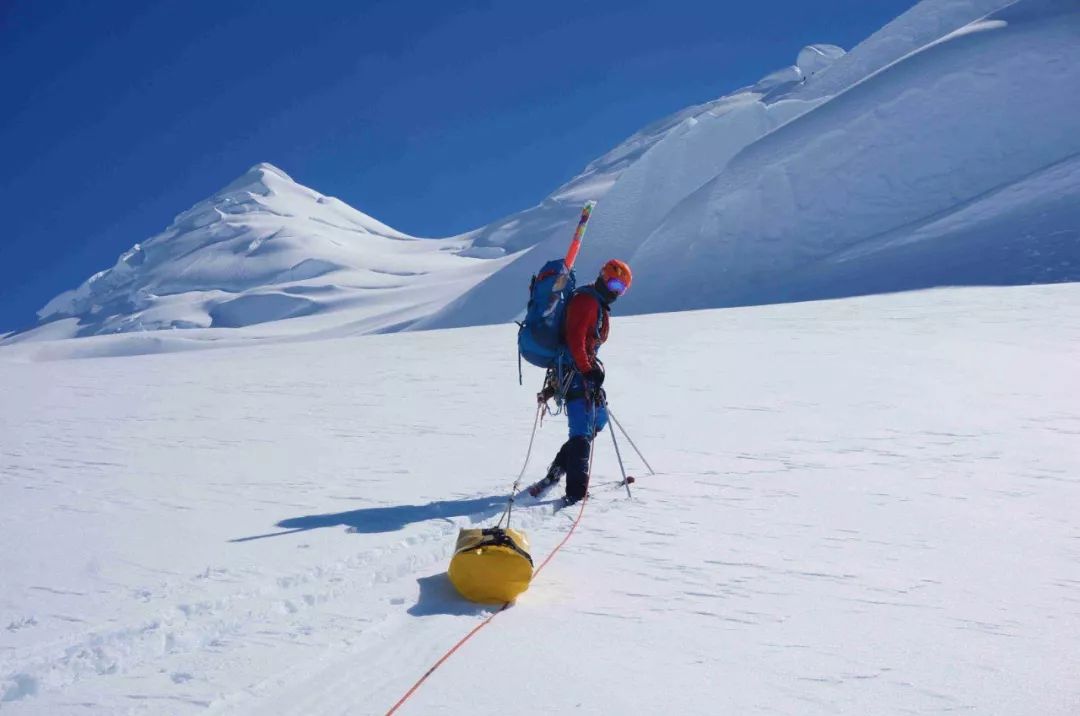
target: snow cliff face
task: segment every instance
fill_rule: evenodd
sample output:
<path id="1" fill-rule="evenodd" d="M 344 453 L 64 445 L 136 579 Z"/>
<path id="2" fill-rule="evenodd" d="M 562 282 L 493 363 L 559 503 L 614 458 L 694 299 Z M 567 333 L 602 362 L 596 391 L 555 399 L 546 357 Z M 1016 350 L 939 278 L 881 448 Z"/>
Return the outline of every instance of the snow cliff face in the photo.
<path id="1" fill-rule="evenodd" d="M 164 328 L 236 327 L 302 316 L 335 317 L 303 324 L 319 331 L 363 332 L 500 323 L 518 316 L 529 277 L 543 261 L 562 255 L 583 200 L 600 199 L 577 268 L 586 275 L 611 256 L 630 261 L 635 270 L 635 286 L 620 303 L 620 311 L 638 313 L 819 298 L 957 284 L 1008 284 L 1080 280 L 1080 94 L 1080 6 L 1070 0 L 925 0 L 847 53 L 833 45 L 812 45 L 799 52 L 796 63 L 718 100 L 687 108 L 642 130 L 592 164 L 538 205 L 463 235 L 437 240 L 410 238 L 337 201 L 295 184 L 281 171 L 264 164 L 177 218 L 166 231 L 123 255 L 114 267 L 50 302 L 39 314 L 48 325 L 14 340 Z"/>
<path id="2" fill-rule="evenodd" d="M 630 310 L 654 311 L 769 302 L 957 283 L 1015 283 L 1080 279 L 1078 154 L 1080 150 L 1080 95 L 1080 5 L 1044 0 L 1023 0 L 907 55 L 743 149 L 723 170 L 673 208 L 642 240 L 593 247 L 629 255 L 642 272 L 640 290 L 627 297 Z M 677 292 L 660 276 L 677 279 Z"/>

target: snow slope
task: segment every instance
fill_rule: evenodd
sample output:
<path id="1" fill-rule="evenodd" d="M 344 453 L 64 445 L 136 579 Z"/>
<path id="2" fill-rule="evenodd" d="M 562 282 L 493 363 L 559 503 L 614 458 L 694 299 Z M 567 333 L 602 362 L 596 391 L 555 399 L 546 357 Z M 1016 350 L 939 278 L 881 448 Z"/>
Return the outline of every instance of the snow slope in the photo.
<path id="1" fill-rule="evenodd" d="M 811 83 L 805 83 L 789 93 L 791 97 L 806 100 L 828 97 L 839 93 L 872 74 L 960 28 L 980 20 L 987 15 L 1011 4 L 1015 0 L 922 0 L 866 39 L 850 52 L 834 61 L 830 66 L 828 74 L 820 76 Z"/>
<path id="2" fill-rule="evenodd" d="M 634 313 L 752 304 L 960 284 L 1019 284 L 1080 280 L 1080 184 L 1075 165 L 1080 148 L 1080 5 L 1070 0 L 1020 0 L 1014 3 L 927 0 L 807 80 L 796 66 L 714 104 L 664 136 L 620 176 L 595 211 L 579 264 L 585 273 L 612 256 L 628 260 L 635 270 L 635 286 L 623 300 L 622 310 Z M 520 295 L 530 276 L 545 259 L 561 255 L 566 239 L 557 236 L 495 273 L 418 327 L 443 327 L 509 321 L 521 307 L 505 297 Z M 1008 218 L 999 224 L 973 221 L 993 213 Z M 891 261 L 897 252 L 903 255 L 902 270 Z"/>
<path id="3" fill-rule="evenodd" d="M 676 268 L 681 292 L 647 279 L 627 304 L 662 310 L 785 300 L 791 285 L 834 263 L 841 251 L 847 264 L 873 257 L 872 244 L 918 241 L 913 235 L 929 223 L 949 221 L 955 230 L 931 242 L 919 241 L 922 255 L 906 276 L 889 261 L 879 262 L 877 276 L 866 265 L 857 269 L 863 282 L 897 281 L 906 289 L 926 285 L 920 269 L 939 266 L 942 255 L 967 238 L 960 250 L 974 255 L 983 247 L 1018 240 L 1015 226 L 985 227 L 992 233 L 957 237 L 955 231 L 968 228 L 956 219 L 974 203 L 987 204 L 1027 180 L 1080 157 L 1080 94 L 1080 5 L 1050 0 L 1024 0 L 909 55 L 747 148 L 720 174 L 677 206 L 659 227 L 632 250 L 633 262 L 649 271 L 678 249 L 683 252 Z M 1080 240 L 1077 173 L 1069 171 L 1053 174 L 1062 180 L 1039 197 L 1065 200 L 1042 234 L 1022 236 L 1025 250 L 1042 255 L 1033 272 L 1023 265 L 997 264 L 993 253 L 971 258 L 981 262 L 978 283 L 1007 268 L 1006 282 L 1080 279 Z M 948 282 L 959 283 L 964 279 L 945 275 Z"/>
<path id="4" fill-rule="evenodd" d="M 524 596 L 436 671 L 401 713 L 922 713 L 943 711 L 1064 716 L 1080 712 L 1080 533 L 1074 516 L 1080 489 L 1080 378 L 1080 286 L 948 289 L 826 302 L 616 318 L 606 354 L 612 407 L 660 474 L 639 479 L 632 502 L 608 484 L 619 474 L 607 434 L 598 445 L 594 491 L 580 528 Z M 517 391 L 512 327 L 494 326 L 105 360 L 34 362 L 38 345 L 0 347 L 0 575 L 0 713 L 290 714 L 383 713 L 450 646 L 491 612 L 455 599 L 443 575 L 458 526 L 494 519 L 528 442 L 536 370 Z M 518 511 L 540 558 L 561 540 L 573 516 L 542 504 Z M 562 419 L 550 419 L 540 431 L 529 479 L 537 478 L 565 434 Z M 105 344 L 129 340 L 119 334 L 57 344 Z"/>

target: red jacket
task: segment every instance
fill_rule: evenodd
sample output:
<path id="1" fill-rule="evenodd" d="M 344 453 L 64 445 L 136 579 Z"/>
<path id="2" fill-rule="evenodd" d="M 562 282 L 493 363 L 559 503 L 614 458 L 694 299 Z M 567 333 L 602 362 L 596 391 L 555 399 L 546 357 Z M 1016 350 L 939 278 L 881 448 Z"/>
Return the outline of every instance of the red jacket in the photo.
<path id="1" fill-rule="evenodd" d="M 583 374 L 598 366 L 595 361 L 598 348 L 607 340 L 609 329 L 608 311 L 600 305 L 600 301 L 593 295 L 586 293 L 576 293 L 568 304 L 565 322 L 565 341 L 578 370 Z"/>

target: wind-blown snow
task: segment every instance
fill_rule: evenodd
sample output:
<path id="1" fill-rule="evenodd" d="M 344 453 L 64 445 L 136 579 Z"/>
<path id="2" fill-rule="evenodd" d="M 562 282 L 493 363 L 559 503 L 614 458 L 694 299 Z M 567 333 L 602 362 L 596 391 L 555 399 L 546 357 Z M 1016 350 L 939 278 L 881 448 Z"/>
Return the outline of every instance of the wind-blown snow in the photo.
<path id="1" fill-rule="evenodd" d="M 1070 169 L 1080 151 L 1080 4 L 1063 0 L 1021 0 L 982 18 L 986 3 L 926 2 L 802 83 L 797 66 L 785 82 L 774 76 L 687 120 L 627 168 L 596 209 L 578 265 L 586 272 L 613 256 L 629 261 L 636 281 L 620 309 L 631 313 L 752 304 L 960 284 L 1015 284 L 1080 280 L 1080 176 Z M 421 328 L 510 321 L 521 306 L 497 298 L 519 294 L 543 259 L 561 255 L 565 239 L 556 237 L 493 274 L 437 314 L 418 323 Z M 854 66 L 872 72 L 831 97 L 810 91 L 815 84 L 836 82 L 834 72 L 851 73 Z M 1013 216 L 1001 225 L 964 222 L 989 213 Z M 903 245 L 903 266 L 887 261 Z"/>
<path id="2" fill-rule="evenodd" d="M 401 713 L 882 713 L 952 711 L 1040 716 L 1072 716 L 1080 703 L 1080 534 L 1075 517 L 1080 478 L 1079 286 L 939 290 L 837 301 L 615 319 L 606 355 L 611 406 L 660 474 L 650 478 L 622 444 L 637 481 L 632 502 L 610 484 L 619 474 L 607 432 L 598 443 L 593 493 L 580 528 L 524 596 L 435 673 Z M 5 714 L 161 713 L 280 714 L 382 713 L 450 646 L 491 612 L 455 598 L 444 575 L 458 526 L 494 521 L 528 443 L 537 370 L 517 389 L 512 327 L 495 326 L 181 354 L 53 363 L 22 362 L 34 345 L 0 348 L 0 539 L 0 709 Z M 569 515 L 542 504 L 516 511 L 539 557 L 546 556 L 570 526 Z M 545 421 L 527 479 L 537 479 L 566 432 L 562 418 Z M 123 334 L 61 343 L 124 342 Z"/>
<path id="3" fill-rule="evenodd" d="M 809 78 L 828 69 L 838 60 L 846 54 L 843 48 L 834 45 L 822 44 L 816 44 L 805 47 L 799 52 L 796 63 L 802 77 Z"/>
<path id="4" fill-rule="evenodd" d="M 529 277 L 542 262 L 561 255 L 583 200 L 600 199 L 578 265 L 585 275 L 611 256 L 630 261 L 637 278 L 621 309 L 632 313 L 788 301 L 949 285 L 1049 283 L 1080 280 L 1076 158 L 1080 150 L 1080 6 L 1071 0 L 925 0 L 848 52 L 830 44 L 803 47 L 794 64 L 718 100 L 687 108 L 644 129 L 590 165 L 539 205 L 448 240 L 412 239 L 341 203 L 293 183 L 281 171 L 264 164 L 178 218 L 166 232 L 129 250 L 112 268 L 49 303 L 41 313 L 47 326 L 3 339 L 11 342 L 162 328 L 197 328 L 182 338 L 131 339 L 125 350 L 169 350 L 199 341 L 234 342 L 227 328 L 265 324 L 261 338 L 359 333 L 506 322 L 519 315 Z"/>
<path id="5" fill-rule="evenodd" d="M 836 60 L 830 67 L 828 72 L 792 92 L 793 97 L 806 100 L 823 98 L 837 94 L 886 66 L 960 28 L 975 22 L 989 14 L 1010 4 L 1015 0 L 923 0 L 862 42 L 850 52 Z"/>
<path id="6" fill-rule="evenodd" d="M 746 148 L 722 173 L 674 208 L 657 229 L 630 250 L 631 263 L 642 268 L 641 290 L 627 296 L 629 306 L 637 310 L 661 310 L 776 301 L 788 298 L 791 285 L 843 251 L 853 261 L 852 249 L 889 234 L 900 238 L 1007 187 L 1080 154 L 1080 98 L 1072 89 L 1080 85 L 1080 5 L 1027 0 L 1015 4 L 984 21 L 910 55 Z M 1013 265 L 1011 282 L 1032 282 L 1045 278 L 1080 279 L 1080 237 L 1075 200 L 1068 202 L 1044 235 L 1025 236 L 1027 249 L 1044 254 L 1034 273 Z M 922 266 L 934 267 L 957 236 L 922 243 Z M 984 227 L 994 233 L 965 248 L 974 253 L 984 242 L 1001 244 L 1017 237 L 1002 227 Z M 1050 196 L 1080 195 L 1075 172 L 1066 172 Z M 865 266 L 860 276 L 866 282 L 897 280 L 897 266 L 882 265 L 883 276 L 874 277 Z M 649 278 L 666 271 L 676 275 L 679 292 Z M 925 285 L 916 265 L 903 288 Z M 1071 233 L 1069 242 L 1048 246 L 1055 232 Z M 1007 267 L 986 263 L 986 276 Z"/>

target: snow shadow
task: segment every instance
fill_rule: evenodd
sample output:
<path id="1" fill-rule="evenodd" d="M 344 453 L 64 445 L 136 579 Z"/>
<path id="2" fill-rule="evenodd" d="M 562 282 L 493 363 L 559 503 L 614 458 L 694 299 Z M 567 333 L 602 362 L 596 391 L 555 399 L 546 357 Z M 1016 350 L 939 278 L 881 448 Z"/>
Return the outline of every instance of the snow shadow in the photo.
<path id="1" fill-rule="evenodd" d="M 477 521 L 493 517 L 504 509 L 507 498 L 504 494 L 486 497 L 455 500 L 436 501 L 423 505 L 403 505 L 365 508 L 343 512 L 303 516 L 286 519 L 275 524 L 281 531 L 233 539 L 229 542 L 237 543 L 290 534 L 316 529 L 342 526 L 355 533 L 376 533 L 397 531 L 409 524 L 435 519 L 449 519 L 455 517 L 471 517 Z"/>
<path id="2" fill-rule="evenodd" d="M 413 616 L 452 615 L 481 615 L 501 608 L 501 606 L 485 606 L 470 602 L 461 597 L 453 586 L 446 572 L 442 572 L 417 579 L 420 591 L 416 604 L 408 609 L 407 613 Z"/>

